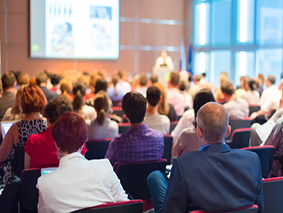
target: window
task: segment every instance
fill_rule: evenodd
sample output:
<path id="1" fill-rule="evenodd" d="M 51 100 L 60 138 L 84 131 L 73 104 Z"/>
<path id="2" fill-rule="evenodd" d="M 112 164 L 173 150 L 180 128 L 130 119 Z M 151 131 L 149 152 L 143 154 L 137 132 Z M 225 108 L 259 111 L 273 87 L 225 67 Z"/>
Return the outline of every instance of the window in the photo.
<path id="1" fill-rule="evenodd" d="M 235 85 L 239 85 L 241 76 L 248 76 L 251 78 L 253 78 L 255 74 L 254 69 L 255 68 L 254 63 L 254 52 L 250 52 L 240 51 L 241 52 L 236 52 L 235 57 L 236 57 L 235 62 L 235 78 L 234 76 L 235 81 Z"/>
<path id="2" fill-rule="evenodd" d="M 209 44 L 209 17 L 210 11 L 209 13 L 210 5 L 209 3 L 199 3 L 195 5 L 194 25 L 195 26 L 194 35 L 194 44 L 197 46 L 201 46 Z"/>

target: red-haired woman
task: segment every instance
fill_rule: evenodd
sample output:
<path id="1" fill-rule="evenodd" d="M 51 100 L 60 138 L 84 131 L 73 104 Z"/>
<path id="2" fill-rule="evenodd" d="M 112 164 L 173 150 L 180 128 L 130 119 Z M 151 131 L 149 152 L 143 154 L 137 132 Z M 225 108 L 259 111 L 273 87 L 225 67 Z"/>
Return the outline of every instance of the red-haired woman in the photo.
<path id="1" fill-rule="evenodd" d="M 38 212 L 71 212 L 76 210 L 107 203 L 123 201 L 128 200 L 126 195 L 108 159 L 94 160 L 89 161 L 82 156 L 80 152 L 84 144 L 87 140 L 87 128 L 84 118 L 73 112 L 67 112 L 60 116 L 51 128 L 51 133 L 57 148 L 57 156 L 59 160 L 59 167 L 53 172 L 43 176 L 38 179 L 37 186 L 39 190 L 39 197 Z"/>
<path id="2" fill-rule="evenodd" d="M 4 168 L 4 173 L 3 182 L 6 183 L 10 177 L 14 176 L 14 168 L 12 168 L 12 162 L 14 158 L 14 149 L 18 147 L 24 147 L 28 138 L 32 134 L 37 134 L 47 129 L 47 121 L 43 119 L 41 115 L 46 105 L 47 101 L 43 93 L 39 87 L 35 86 L 26 86 L 23 90 L 22 94 L 19 98 L 19 107 L 21 114 L 25 115 L 24 119 L 18 122 L 13 124 L 5 136 L 2 143 L 0 147 L 0 162 L 5 161 Z M 23 169 L 24 167 L 24 159 L 21 159 L 20 165 L 19 167 Z"/>

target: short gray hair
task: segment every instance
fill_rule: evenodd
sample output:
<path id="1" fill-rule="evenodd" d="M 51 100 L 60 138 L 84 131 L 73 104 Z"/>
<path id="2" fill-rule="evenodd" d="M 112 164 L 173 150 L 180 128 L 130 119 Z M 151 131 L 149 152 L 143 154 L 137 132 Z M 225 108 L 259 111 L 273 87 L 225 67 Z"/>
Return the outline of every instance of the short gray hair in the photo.
<path id="1" fill-rule="evenodd" d="M 204 139 L 209 143 L 221 143 L 225 140 L 225 136 L 228 128 L 229 122 L 229 116 L 227 111 L 225 107 L 220 104 L 211 102 L 209 102 L 202 106 L 199 110 L 197 114 L 197 123 L 202 132 L 203 136 Z"/>

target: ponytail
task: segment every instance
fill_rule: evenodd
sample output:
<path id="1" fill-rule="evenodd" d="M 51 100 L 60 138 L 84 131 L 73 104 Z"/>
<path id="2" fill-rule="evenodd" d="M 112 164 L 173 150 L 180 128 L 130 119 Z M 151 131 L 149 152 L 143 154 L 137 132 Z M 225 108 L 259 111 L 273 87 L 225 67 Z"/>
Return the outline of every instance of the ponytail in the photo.
<path id="1" fill-rule="evenodd" d="M 110 104 L 109 102 L 110 100 L 106 92 L 105 91 L 101 91 L 97 93 L 94 102 L 94 107 L 97 113 L 97 122 L 101 125 L 103 125 L 107 116 L 108 111 L 109 113 Z"/>
<path id="2" fill-rule="evenodd" d="M 79 112 L 82 108 L 84 104 L 84 98 L 81 93 L 79 89 L 74 96 L 73 105 L 73 109 L 75 112 Z"/>
<path id="3" fill-rule="evenodd" d="M 101 109 L 98 113 L 97 111 L 97 118 L 96 119 L 99 124 L 102 125 L 104 124 L 106 117 L 107 116 L 105 111 L 103 110 L 105 109 Z"/>

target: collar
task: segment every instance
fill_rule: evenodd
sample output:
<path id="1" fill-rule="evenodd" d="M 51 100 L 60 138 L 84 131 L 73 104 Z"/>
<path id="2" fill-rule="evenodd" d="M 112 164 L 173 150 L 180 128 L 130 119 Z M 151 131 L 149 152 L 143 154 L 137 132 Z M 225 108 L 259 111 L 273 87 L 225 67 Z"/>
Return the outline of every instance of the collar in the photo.
<path id="1" fill-rule="evenodd" d="M 200 148 L 200 151 L 204 151 L 217 152 L 227 152 L 231 151 L 231 148 L 225 143 L 218 143 L 216 144 L 209 144 L 205 145 Z"/>

